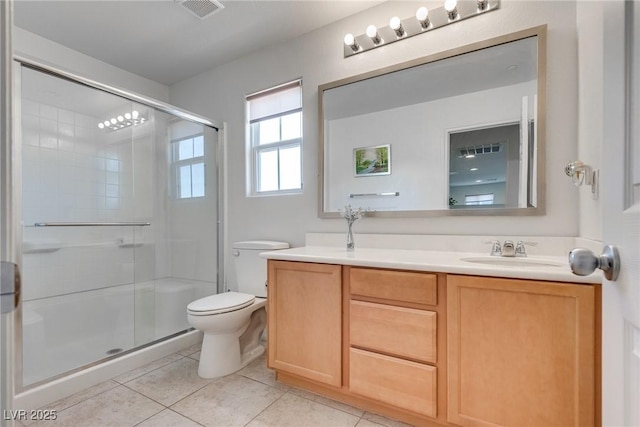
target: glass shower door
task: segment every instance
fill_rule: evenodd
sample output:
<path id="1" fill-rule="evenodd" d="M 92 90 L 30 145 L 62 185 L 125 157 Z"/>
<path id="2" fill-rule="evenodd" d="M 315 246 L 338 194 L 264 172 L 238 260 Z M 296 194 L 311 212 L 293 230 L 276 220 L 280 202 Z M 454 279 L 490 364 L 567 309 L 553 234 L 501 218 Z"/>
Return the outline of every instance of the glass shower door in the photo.
<path id="1" fill-rule="evenodd" d="M 134 171 L 133 160 L 133 127 L 145 126 L 142 112 L 135 110 L 133 103 L 123 98 L 22 66 L 21 78 L 23 241 L 22 356 L 23 386 L 31 385 L 134 347 L 134 316 L 135 244 L 137 231 L 148 226 L 146 222 L 136 221 L 133 204 Z"/>

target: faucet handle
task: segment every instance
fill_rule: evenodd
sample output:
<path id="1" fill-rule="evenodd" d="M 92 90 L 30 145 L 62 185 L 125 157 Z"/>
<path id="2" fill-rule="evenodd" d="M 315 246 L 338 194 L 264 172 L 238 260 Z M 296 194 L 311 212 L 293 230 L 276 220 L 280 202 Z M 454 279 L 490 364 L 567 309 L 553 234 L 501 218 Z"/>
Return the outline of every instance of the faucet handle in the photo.
<path id="1" fill-rule="evenodd" d="M 518 241 L 516 245 L 515 253 L 517 257 L 518 256 L 526 257 L 527 256 L 525 246 L 536 246 L 537 242 L 522 241 Z"/>
<path id="2" fill-rule="evenodd" d="M 501 245 L 499 240 L 492 240 L 490 241 L 484 241 L 481 243 L 486 244 L 491 244 L 492 246 L 490 254 L 492 256 L 501 256 L 502 254 L 502 250 Z"/>

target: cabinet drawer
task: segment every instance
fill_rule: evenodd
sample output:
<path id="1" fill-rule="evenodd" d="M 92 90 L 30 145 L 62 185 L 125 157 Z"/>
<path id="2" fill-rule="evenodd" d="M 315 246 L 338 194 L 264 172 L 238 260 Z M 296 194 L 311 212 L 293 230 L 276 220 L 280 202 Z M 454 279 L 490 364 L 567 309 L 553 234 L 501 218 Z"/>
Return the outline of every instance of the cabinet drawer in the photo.
<path id="1" fill-rule="evenodd" d="M 350 348 L 350 369 L 349 373 L 350 389 L 353 393 L 395 406 L 431 417 L 436 417 L 437 413 L 436 396 L 436 368 L 434 367 L 361 350 Z"/>
<path id="2" fill-rule="evenodd" d="M 350 284 L 351 294 L 360 296 L 380 298 L 395 301 L 408 302 L 422 304 L 433 305 L 437 305 L 437 276 L 434 274 L 359 268 L 350 268 Z"/>
<path id="3" fill-rule="evenodd" d="M 436 363 L 436 324 L 437 318 L 435 312 L 359 301 L 350 301 L 350 345 L 361 347 L 394 355 L 432 363 Z"/>

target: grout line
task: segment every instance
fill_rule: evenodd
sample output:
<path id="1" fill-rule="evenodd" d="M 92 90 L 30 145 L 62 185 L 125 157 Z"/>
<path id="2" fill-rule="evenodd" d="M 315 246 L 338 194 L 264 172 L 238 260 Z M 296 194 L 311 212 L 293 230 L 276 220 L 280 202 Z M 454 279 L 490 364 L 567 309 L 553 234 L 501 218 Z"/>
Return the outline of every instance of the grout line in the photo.
<path id="1" fill-rule="evenodd" d="M 199 425 L 199 426 L 203 426 L 204 425 L 200 423 L 185 415 L 174 410 L 170 408 L 168 408 L 166 409 L 182 417 L 186 418 L 195 423 Z"/>
<path id="2" fill-rule="evenodd" d="M 186 357 L 176 352 L 151 362 L 138 368 L 135 368 L 111 379 L 118 384 L 124 385 L 141 377 L 173 363 L 177 362 Z M 179 355 L 180 358 L 170 361 L 149 371 L 143 373 L 130 379 L 125 382 L 118 382 L 115 378 L 123 376 L 130 372 L 132 372 L 136 370 L 152 364 L 157 362 L 167 357 L 174 355 L 174 354 Z"/>
<path id="3" fill-rule="evenodd" d="M 272 402 L 255 416 L 245 424 L 244 423 L 244 427 L 248 426 L 251 422 L 257 418 L 269 408 L 273 405 L 278 401 L 284 397 L 288 392 L 288 391 L 284 393 L 279 397 Z"/>
<path id="4" fill-rule="evenodd" d="M 133 427 L 137 426 L 142 423 L 153 417 L 168 408 L 164 407 L 159 411 L 155 413 L 143 420 L 133 425 Z M 144 397 L 146 397 L 145 395 Z"/>

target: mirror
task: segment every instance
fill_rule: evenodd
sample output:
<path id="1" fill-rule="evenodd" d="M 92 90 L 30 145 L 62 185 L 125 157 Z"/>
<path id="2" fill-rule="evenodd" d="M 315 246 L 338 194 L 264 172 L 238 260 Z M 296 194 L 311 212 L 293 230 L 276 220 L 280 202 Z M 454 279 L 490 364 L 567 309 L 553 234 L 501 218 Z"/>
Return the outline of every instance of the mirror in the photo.
<path id="1" fill-rule="evenodd" d="M 320 113 L 320 217 L 333 217 L 346 205 L 371 209 L 372 216 L 501 215 L 532 215 L 544 213 L 544 174 L 545 26 L 541 26 L 320 86 L 319 91 Z"/>

